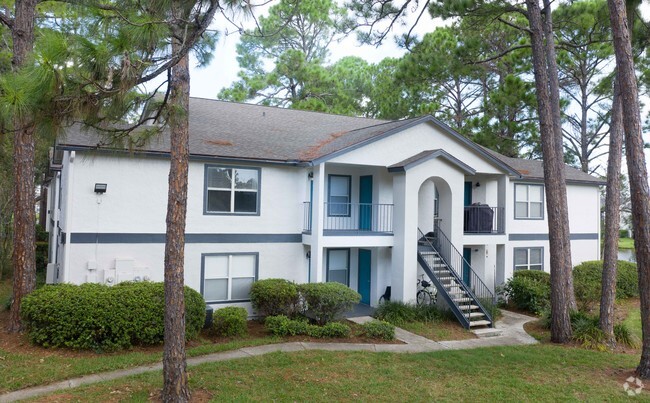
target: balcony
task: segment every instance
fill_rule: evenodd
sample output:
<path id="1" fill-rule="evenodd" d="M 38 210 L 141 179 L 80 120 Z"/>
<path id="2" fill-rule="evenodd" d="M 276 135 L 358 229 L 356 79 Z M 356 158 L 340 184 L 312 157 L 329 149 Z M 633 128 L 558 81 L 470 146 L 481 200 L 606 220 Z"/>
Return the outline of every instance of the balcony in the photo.
<path id="1" fill-rule="evenodd" d="M 323 230 L 324 235 L 393 235 L 393 204 L 347 203 L 324 203 L 324 217 Z M 310 233 L 312 228 L 312 210 L 310 202 L 304 202 L 304 219 L 303 232 Z"/>
<path id="2" fill-rule="evenodd" d="M 464 210 L 464 234 L 504 234 L 505 230 L 505 224 L 504 207 L 491 207 L 487 205 L 474 205 L 470 206 L 466 206 Z"/>

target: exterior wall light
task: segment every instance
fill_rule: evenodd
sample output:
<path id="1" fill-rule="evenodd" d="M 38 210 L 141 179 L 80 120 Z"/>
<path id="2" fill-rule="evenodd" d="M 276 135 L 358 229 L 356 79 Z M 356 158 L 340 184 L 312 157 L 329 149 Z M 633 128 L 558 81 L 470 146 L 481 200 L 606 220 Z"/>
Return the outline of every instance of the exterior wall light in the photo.
<path id="1" fill-rule="evenodd" d="M 94 192 L 98 194 L 101 194 L 106 193 L 107 189 L 107 184 L 105 183 L 96 183 L 94 186 Z"/>

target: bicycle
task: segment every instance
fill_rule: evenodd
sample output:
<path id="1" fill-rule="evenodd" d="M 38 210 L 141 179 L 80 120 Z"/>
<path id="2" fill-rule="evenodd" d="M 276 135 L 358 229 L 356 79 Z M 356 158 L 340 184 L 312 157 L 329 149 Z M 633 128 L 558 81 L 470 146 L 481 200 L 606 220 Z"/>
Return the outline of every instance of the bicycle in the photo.
<path id="1" fill-rule="evenodd" d="M 379 304 L 385 303 L 390 301 L 391 295 L 391 286 L 387 286 L 385 292 L 379 299 Z"/>
<path id="2" fill-rule="evenodd" d="M 418 306 L 425 305 L 431 305 L 436 303 L 437 297 L 437 290 L 434 286 L 431 291 L 432 285 L 429 281 L 424 280 L 424 274 L 420 276 L 423 278 L 417 280 L 417 285 L 419 289 L 416 295 L 416 301 Z"/>

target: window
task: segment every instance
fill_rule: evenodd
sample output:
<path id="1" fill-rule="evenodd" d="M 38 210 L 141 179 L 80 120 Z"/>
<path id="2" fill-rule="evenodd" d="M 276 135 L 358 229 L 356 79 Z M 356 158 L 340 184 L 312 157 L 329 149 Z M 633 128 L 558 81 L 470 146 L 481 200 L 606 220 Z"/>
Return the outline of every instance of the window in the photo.
<path id="1" fill-rule="evenodd" d="M 349 284 L 349 273 L 350 253 L 350 249 L 327 249 L 327 282 L 338 282 L 348 286 Z"/>
<path id="2" fill-rule="evenodd" d="M 543 186 L 541 185 L 515 184 L 515 218 L 522 219 L 543 219 L 544 204 L 543 193 Z"/>
<path id="3" fill-rule="evenodd" d="M 255 253 L 245 253 L 243 254 L 204 254 L 202 257 L 202 292 L 204 299 L 208 302 L 245 301 L 250 299 L 250 290 L 252 285 L 257 279 L 258 255 Z"/>
<path id="4" fill-rule="evenodd" d="M 537 248 L 514 248 L 514 271 L 523 270 L 543 270 L 543 248 L 539 247 Z"/>
<path id="5" fill-rule="evenodd" d="M 247 168 L 216 166 L 206 166 L 205 184 L 206 188 L 206 196 L 205 213 L 240 214 L 259 214 L 259 184 L 260 170 L 257 168 Z"/>
<path id="6" fill-rule="evenodd" d="M 333 175 L 329 175 L 328 192 L 328 216 L 343 216 L 350 217 L 351 186 L 351 176 Z"/>

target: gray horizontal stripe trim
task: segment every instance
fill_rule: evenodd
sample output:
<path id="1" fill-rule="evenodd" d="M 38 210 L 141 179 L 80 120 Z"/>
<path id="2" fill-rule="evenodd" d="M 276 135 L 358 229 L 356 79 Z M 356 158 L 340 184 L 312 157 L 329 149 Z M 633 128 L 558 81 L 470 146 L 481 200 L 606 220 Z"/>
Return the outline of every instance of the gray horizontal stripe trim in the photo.
<path id="1" fill-rule="evenodd" d="M 522 234 L 509 234 L 509 241 L 545 241 L 549 240 L 549 236 L 547 233 L 543 234 Z M 598 233 L 574 233 L 570 235 L 570 240 L 598 240 Z"/>
<path id="2" fill-rule="evenodd" d="M 302 234 L 296 234 L 186 234 L 186 243 L 302 243 Z M 107 244 L 140 244 L 165 243 L 166 234 L 145 233 L 72 233 L 70 236 L 70 243 L 81 244 L 92 244 L 96 243 Z"/>

